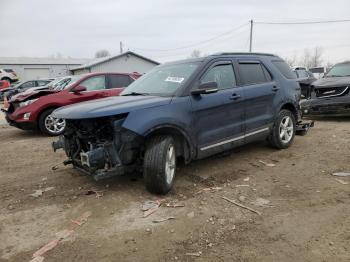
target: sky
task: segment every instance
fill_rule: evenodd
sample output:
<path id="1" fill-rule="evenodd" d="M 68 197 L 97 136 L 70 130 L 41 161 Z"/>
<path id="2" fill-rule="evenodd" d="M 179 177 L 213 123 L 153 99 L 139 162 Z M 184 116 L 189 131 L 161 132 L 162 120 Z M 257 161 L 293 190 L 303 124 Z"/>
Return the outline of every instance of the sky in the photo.
<path id="1" fill-rule="evenodd" d="M 123 42 L 124 51 L 129 50 L 161 62 L 188 58 L 195 49 L 200 51 L 203 55 L 221 52 L 247 52 L 249 47 L 250 20 L 254 20 L 253 33 L 253 51 L 274 53 L 284 57 L 301 57 L 306 49 L 312 50 L 317 47 L 321 48 L 324 63 L 334 63 L 350 59 L 350 22 L 344 23 L 300 25 L 265 25 L 257 22 L 301 22 L 350 19 L 350 0 L 320 0 L 316 1 L 286 0 L 247 0 L 243 1 L 231 0 L 88 0 L 0 0 L 0 57 L 39 57 L 58 56 L 78 58 L 93 58 L 97 50 L 106 49 L 112 54 L 119 54 L 119 41 Z"/>

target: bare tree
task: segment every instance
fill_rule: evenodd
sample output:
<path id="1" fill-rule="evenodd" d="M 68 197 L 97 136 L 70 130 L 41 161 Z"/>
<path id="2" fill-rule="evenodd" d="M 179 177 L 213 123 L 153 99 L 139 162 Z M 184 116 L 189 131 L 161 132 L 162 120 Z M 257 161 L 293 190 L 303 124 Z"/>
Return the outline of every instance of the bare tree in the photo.
<path id="1" fill-rule="evenodd" d="M 199 50 L 195 50 L 197 49 L 193 50 L 190 56 L 192 58 L 196 58 L 201 57 L 201 51 Z"/>
<path id="2" fill-rule="evenodd" d="M 296 66 L 297 62 L 297 57 L 294 53 L 294 55 L 290 57 L 285 57 L 284 59 L 287 64 L 291 67 Z"/>
<path id="3" fill-rule="evenodd" d="M 323 61 L 322 57 L 323 51 L 320 47 L 315 47 L 311 52 L 309 49 L 305 49 L 304 52 L 299 61 L 299 63 L 307 68 L 314 67 L 320 67 Z"/>
<path id="4" fill-rule="evenodd" d="M 95 58 L 100 58 L 110 56 L 110 55 L 109 51 L 105 49 L 102 49 L 98 51 L 95 53 Z"/>
<path id="5" fill-rule="evenodd" d="M 313 65 L 314 67 L 321 66 L 321 65 L 323 62 L 322 56 L 323 54 L 323 49 L 319 47 L 317 47 L 314 49 L 313 58 Z"/>

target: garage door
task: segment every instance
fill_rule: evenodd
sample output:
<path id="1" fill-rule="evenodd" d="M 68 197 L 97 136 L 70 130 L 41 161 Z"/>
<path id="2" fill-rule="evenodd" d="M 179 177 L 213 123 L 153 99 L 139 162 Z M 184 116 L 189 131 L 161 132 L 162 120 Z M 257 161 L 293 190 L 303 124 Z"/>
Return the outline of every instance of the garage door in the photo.
<path id="1" fill-rule="evenodd" d="M 49 68 L 24 68 L 24 79 L 22 80 L 30 80 L 35 79 L 48 78 L 49 76 Z"/>

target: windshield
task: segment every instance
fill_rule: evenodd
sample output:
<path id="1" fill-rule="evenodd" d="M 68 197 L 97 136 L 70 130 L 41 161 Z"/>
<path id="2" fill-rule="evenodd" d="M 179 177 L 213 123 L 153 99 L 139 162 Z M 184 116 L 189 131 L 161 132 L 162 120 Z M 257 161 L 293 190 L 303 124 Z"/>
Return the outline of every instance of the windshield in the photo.
<path id="1" fill-rule="evenodd" d="M 51 89 L 58 91 L 60 91 L 64 89 L 77 82 L 83 76 L 73 76 L 71 77 L 63 78 L 51 83 L 50 86 Z"/>
<path id="2" fill-rule="evenodd" d="M 339 77 L 350 76 L 350 63 L 345 63 L 347 64 L 340 64 L 336 65 L 327 73 L 326 77 Z"/>
<path id="3" fill-rule="evenodd" d="M 198 66 L 200 64 L 192 62 L 190 63 L 176 64 L 159 66 L 155 68 L 128 86 L 120 95 L 150 95 L 165 96 L 169 96 L 175 93 L 178 88 L 188 79 Z"/>

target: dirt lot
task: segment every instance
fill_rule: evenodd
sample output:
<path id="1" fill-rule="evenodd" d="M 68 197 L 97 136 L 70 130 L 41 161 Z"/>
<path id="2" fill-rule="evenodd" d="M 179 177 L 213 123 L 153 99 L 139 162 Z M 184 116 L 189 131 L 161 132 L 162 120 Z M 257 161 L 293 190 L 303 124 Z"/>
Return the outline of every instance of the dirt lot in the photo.
<path id="1" fill-rule="evenodd" d="M 95 183 L 90 177 L 81 176 L 73 169 L 59 164 L 65 159 L 63 152 L 55 153 L 51 152 L 50 143 L 54 139 L 8 127 L 0 122 L 0 210 L 0 261 L 30 261 L 34 252 L 55 238 L 55 233 L 67 229 L 74 229 L 74 233 L 61 241 L 58 245 L 44 255 L 46 261 L 294 261 L 350 261 L 350 178 L 341 178 L 346 184 L 340 183 L 331 173 L 335 171 L 350 171 L 350 119 L 320 120 L 306 137 L 297 137 L 291 149 L 280 151 L 274 150 L 261 143 L 249 145 L 229 153 L 179 167 L 174 190 L 164 198 L 166 203 L 175 202 L 185 207 L 170 208 L 164 204 L 154 213 L 146 218 L 142 217 L 141 205 L 144 201 L 158 199 L 145 191 L 141 177 L 120 177 Z M 222 195 L 263 213 L 259 215 L 225 201 Z M 84 225 L 78 226 L 70 220 L 78 218 L 87 211 L 92 211 Z M 30 196 L 35 190 L 55 187 L 38 197 Z M 98 198 L 93 194 L 86 194 L 92 187 L 103 192 L 103 196 Z M 152 221 L 173 216 L 175 219 L 159 223 Z M 259 160 L 275 164 L 274 168 L 264 165 Z M 209 187 L 218 187 L 211 191 L 201 190 Z M 57 164 L 57 169 L 51 170 Z"/>

